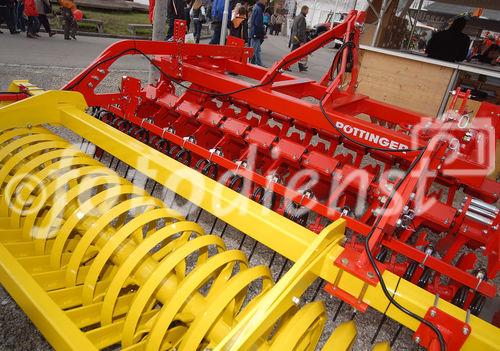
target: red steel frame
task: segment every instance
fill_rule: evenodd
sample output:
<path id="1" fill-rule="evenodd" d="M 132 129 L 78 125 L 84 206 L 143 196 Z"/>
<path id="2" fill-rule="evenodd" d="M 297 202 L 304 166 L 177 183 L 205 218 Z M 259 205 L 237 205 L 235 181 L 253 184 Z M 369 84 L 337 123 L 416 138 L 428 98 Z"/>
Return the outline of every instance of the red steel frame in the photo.
<path id="1" fill-rule="evenodd" d="M 184 43 L 185 23 L 177 20 L 173 42 L 121 41 L 109 47 L 85 70 L 62 89 L 80 91 L 90 105 L 101 109 L 97 117 L 215 178 L 219 178 L 227 170 L 231 171 L 229 178 L 220 180 L 234 189 L 245 192 L 260 202 L 264 193 L 278 200 L 269 204 L 274 210 L 319 232 L 327 222 L 343 216 L 355 236 L 347 243 L 344 255 L 335 263 L 372 284 L 377 284 L 363 248 L 355 239 L 372 233 L 369 244 L 374 253 L 381 256 L 380 269 L 389 269 L 418 284 L 427 275 L 433 275 L 422 286 L 450 301 L 463 289 L 467 289 L 462 307 L 469 308 L 476 295 L 494 297 L 497 287 L 490 281 L 500 270 L 498 215 L 487 224 L 470 218 L 469 208 L 472 202 L 491 203 L 498 199 L 500 188 L 498 183 L 485 177 L 488 166 L 479 160 L 481 137 L 487 144 L 496 142 L 499 134 L 492 135 L 468 128 L 458 131 L 450 127 L 459 121 L 450 115 L 444 122 L 380 102 L 356 93 L 359 37 L 365 14 L 352 11 L 344 22 L 289 54 L 268 69 L 248 64 L 253 51 L 241 41 L 230 37 L 226 46 Z M 384 216 L 373 229 L 377 212 L 388 197 L 381 189 L 382 182 L 397 183 L 381 177 L 380 166 L 362 166 L 363 157 L 368 154 L 387 169 L 396 163 L 405 170 L 421 151 L 394 152 L 368 149 L 351 140 L 380 149 L 381 145 L 366 135 L 377 136 L 386 148 L 422 148 L 429 144 L 419 162 L 404 180 L 397 192 L 401 200 L 396 214 Z M 109 73 L 111 65 L 124 55 L 152 55 L 152 62 L 163 72 L 157 83 L 143 87 L 138 79 L 125 77 L 119 92 L 99 94 L 95 90 Z M 333 65 L 319 81 L 295 77 L 282 71 L 303 57 L 338 38 L 354 44 L 353 48 L 342 51 L 337 57 L 340 68 L 332 78 Z M 315 197 L 283 185 L 283 173 L 290 177 L 303 168 L 318 171 L 320 180 L 313 190 Z M 404 211 L 415 209 L 418 193 L 425 199 L 438 199 L 430 209 L 414 216 L 409 225 L 398 224 Z M 500 113 L 499 106 L 483 104 L 475 125 L 496 127 L 495 115 Z M 484 277 L 475 270 L 476 258 L 472 252 L 459 257 L 459 250 L 465 246 L 482 249 L 489 262 Z M 366 191 L 368 207 L 359 218 L 347 215 L 341 207 L 352 206 L 358 193 Z M 368 184 L 355 180 L 329 195 L 333 183 L 348 178 L 350 173 L 361 168 L 368 174 Z M 458 141 L 459 155 L 451 164 L 444 161 L 452 148 L 450 139 L 442 140 L 435 136 L 444 130 Z M 458 91 L 451 104 L 459 117 L 465 116 L 468 93 Z M 433 248 L 440 256 L 428 252 L 429 242 L 422 228 L 446 233 Z M 432 183 L 447 187 L 446 201 L 439 201 L 443 193 L 428 193 Z M 453 207 L 456 192 L 461 188 L 468 196 L 460 208 Z M 316 218 L 308 222 L 293 212 L 300 208 L 315 214 Z M 177 94 L 174 81 L 190 82 L 190 89 Z M 357 298 L 335 293 L 341 298 L 361 309 L 366 308 L 356 303 Z M 254 169 L 244 163 L 256 149 L 257 162 Z M 351 156 L 334 154 L 339 144 L 352 151 Z M 342 126 L 354 131 L 348 139 L 339 130 Z M 470 174 L 448 174 L 455 169 L 467 169 Z M 331 143 L 311 143 L 315 136 Z M 425 180 L 425 170 L 435 171 L 435 175 Z M 319 106 L 320 101 L 327 115 L 337 128 L 328 121 Z M 406 262 L 396 261 L 396 254 L 406 256 Z M 449 277 L 449 284 L 440 283 L 440 276 Z M 425 124 L 415 137 L 415 126 Z M 281 127 L 271 126 L 269 120 L 278 121 Z M 238 186 L 245 181 L 251 183 L 247 188 Z M 293 129 L 298 129 L 305 135 L 302 139 Z M 249 111 L 259 118 L 248 118 Z M 395 252 L 385 257 L 384 250 Z M 278 152 L 276 157 L 271 156 L 273 150 Z"/>

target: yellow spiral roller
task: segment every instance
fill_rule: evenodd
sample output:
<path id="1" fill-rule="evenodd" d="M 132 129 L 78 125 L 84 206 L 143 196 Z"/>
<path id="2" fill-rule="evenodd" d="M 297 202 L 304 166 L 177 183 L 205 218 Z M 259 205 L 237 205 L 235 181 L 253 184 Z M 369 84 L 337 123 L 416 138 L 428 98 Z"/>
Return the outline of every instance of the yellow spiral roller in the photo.
<path id="1" fill-rule="evenodd" d="M 161 202 L 44 128 L 7 129 L 0 134 L 0 217 L 9 219 L 10 228 L 19 228 L 19 237 L 3 244 L 72 322 L 76 325 L 96 349 L 117 345 L 126 350 L 202 350 L 215 348 L 259 303 L 274 285 L 269 269 L 264 266 L 250 267 L 246 256 L 239 250 L 228 250 L 220 237 L 205 234 L 200 225 L 187 221 L 177 212 L 168 208 Z M 301 307 L 289 303 L 266 328 L 253 336 L 251 349 L 268 350 L 314 350 L 324 328 L 325 312 L 322 302 L 313 302 Z M 250 285 L 259 287 L 249 303 Z"/>

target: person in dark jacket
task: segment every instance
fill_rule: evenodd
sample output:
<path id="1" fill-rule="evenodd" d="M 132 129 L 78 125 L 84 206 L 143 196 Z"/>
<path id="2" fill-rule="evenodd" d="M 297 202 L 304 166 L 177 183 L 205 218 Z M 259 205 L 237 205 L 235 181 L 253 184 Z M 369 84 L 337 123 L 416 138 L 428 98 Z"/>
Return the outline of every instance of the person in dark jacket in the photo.
<path id="1" fill-rule="evenodd" d="M 309 9 L 306 5 L 302 6 L 300 14 L 295 17 L 292 25 L 290 41 L 291 45 L 292 52 L 307 42 L 306 27 L 306 18 Z M 307 66 L 307 55 L 302 61 L 298 63 L 299 71 L 304 72 L 302 71 L 307 71 L 308 67 Z"/>
<path id="2" fill-rule="evenodd" d="M 185 19 L 186 23 L 186 33 L 188 33 L 190 29 L 191 23 L 191 18 L 190 14 L 191 8 L 192 7 L 191 0 L 186 0 L 184 10 Z"/>
<path id="3" fill-rule="evenodd" d="M 459 62 L 465 60 L 467 56 L 470 43 L 470 37 L 462 32 L 468 21 L 463 17 L 458 17 L 452 24 L 449 29 L 435 33 L 433 35 L 427 44 L 427 48 L 426 50 L 428 57 L 451 62 Z"/>
<path id="4" fill-rule="evenodd" d="M 46 33 L 48 33 L 49 37 L 55 36 L 55 32 L 52 31 L 50 24 L 48 20 L 47 14 L 49 14 L 52 12 L 52 8 L 50 3 L 49 0 L 35 0 L 35 4 L 37 9 L 39 25 L 40 25 L 44 27 Z M 40 26 L 39 27 L 38 29 L 40 29 Z"/>
<path id="5" fill-rule="evenodd" d="M 170 40 L 173 36 L 174 30 L 174 24 L 176 19 L 185 20 L 185 15 L 184 11 L 186 4 L 184 0 L 167 0 L 167 13 L 168 29 L 167 33 L 166 40 Z"/>
<path id="6" fill-rule="evenodd" d="M 261 66 L 263 65 L 261 58 L 261 45 L 265 38 L 265 28 L 263 18 L 265 7 L 267 0 L 259 0 L 254 7 L 251 20 L 250 39 L 250 45 L 254 50 L 254 54 L 251 60 L 251 63 Z"/>
<path id="7" fill-rule="evenodd" d="M 230 34 L 231 36 L 243 39 L 246 43 L 248 39 L 248 25 L 246 16 L 247 12 L 244 6 L 239 7 L 235 18 L 231 21 Z"/>
<path id="8" fill-rule="evenodd" d="M 11 34 L 17 34 L 21 32 L 16 29 L 16 23 L 14 16 L 14 11 L 13 11 L 16 5 L 15 1 L 13 0 L 0 0 L 0 25 L 3 21 L 7 26 Z M 0 33 L 2 33 L 1 30 Z"/>

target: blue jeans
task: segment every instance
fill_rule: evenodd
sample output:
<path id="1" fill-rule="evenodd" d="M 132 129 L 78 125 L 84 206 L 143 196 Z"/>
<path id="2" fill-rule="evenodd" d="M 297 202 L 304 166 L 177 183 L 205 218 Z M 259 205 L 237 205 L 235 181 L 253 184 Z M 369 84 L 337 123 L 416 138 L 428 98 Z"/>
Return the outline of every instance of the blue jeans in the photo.
<path id="1" fill-rule="evenodd" d="M 255 38 L 251 38 L 250 42 L 250 46 L 254 49 L 254 54 L 251 60 L 251 63 L 261 66 L 263 66 L 261 58 L 261 39 Z"/>
<path id="2" fill-rule="evenodd" d="M 24 32 L 25 30 L 26 32 L 27 21 L 26 17 L 24 15 L 24 3 L 22 2 L 18 2 L 17 5 L 17 21 L 16 25 L 18 29 Z"/>
<path id="3" fill-rule="evenodd" d="M 175 19 L 173 16 L 169 16 L 167 19 L 168 23 L 168 26 L 166 40 L 168 40 L 173 37 L 174 31 Z"/>
<path id="4" fill-rule="evenodd" d="M 202 28 L 202 24 L 200 20 L 199 19 L 195 19 L 193 20 L 194 26 L 194 35 L 196 43 L 199 43 L 201 35 Z"/>

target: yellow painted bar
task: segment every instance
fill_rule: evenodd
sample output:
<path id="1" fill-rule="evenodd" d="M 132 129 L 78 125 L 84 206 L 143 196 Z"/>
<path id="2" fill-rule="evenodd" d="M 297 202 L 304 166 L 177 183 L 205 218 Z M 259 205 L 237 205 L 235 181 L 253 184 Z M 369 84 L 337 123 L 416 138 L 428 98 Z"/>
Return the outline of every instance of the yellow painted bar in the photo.
<path id="1" fill-rule="evenodd" d="M 34 85 L 27 80 L 15 80 L 13 81 L 12 81 L 8 88 L 8 92 L 20 92 L 22 91 L 21 87 L 24 87 L 26 92 L 27 93 L 32 96 L 38 95 L 46 91 Z"/>
<path id="2" fill-rule="evenodd" d="M 53 346 L 58 350 L 74 350 L 75 344 L 82 350 L 90 351 L 97 350 L 95 347 L 47 294 L 23 267 L 18 262 L 2 244 L 0 244 L 0 282 L 14 298 L 16 302 L 25 312 L 49 342 Z"/>

